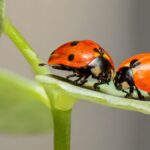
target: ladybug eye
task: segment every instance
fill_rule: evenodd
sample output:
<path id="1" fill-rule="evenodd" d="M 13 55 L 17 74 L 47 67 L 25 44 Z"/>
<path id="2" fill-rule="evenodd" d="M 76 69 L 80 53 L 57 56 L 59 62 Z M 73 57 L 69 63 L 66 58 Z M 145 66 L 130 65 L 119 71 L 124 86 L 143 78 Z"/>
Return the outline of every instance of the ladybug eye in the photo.
<path id="1" fill-rule="evenodd" d="M 68 60 L 71 61 L 74 59 L 74 54 L 70 54 L 68 57 Z"/>

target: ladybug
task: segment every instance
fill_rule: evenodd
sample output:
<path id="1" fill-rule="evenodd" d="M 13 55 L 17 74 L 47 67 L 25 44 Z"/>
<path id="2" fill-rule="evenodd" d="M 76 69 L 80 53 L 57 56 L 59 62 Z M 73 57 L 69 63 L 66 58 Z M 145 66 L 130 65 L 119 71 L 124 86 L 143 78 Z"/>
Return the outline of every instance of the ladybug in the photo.
<path id="1" fill-rule="evenodd" d="M 97 83 L 93 85 L 95 90 L 99 89 L 98 85 L 103 84 L 109 84 L 114 72 L 114 64 L 111 58 L 108 54 L 100 45 L 93 41 L 89 40 L 83 40 L 79 41 L 73 41 L 66 43 L 62 45 L 52 52 L 48 60 L 48 65 L 52 66 L 52 68 L 71 71 L 74 73 L 66 77 L 68 80 L 73 77 L 77 77 L 77 79 L 73 81 L 72 82 L 77 85 L 81 86 L 89 80 L 86 79 L 91 76 L 92 78 L 97 79 Z"/>
<path id="2" fill-rule="evenodd" d="M 140 100 L 144 100 L 144 96 L 141 94 L 140 90 L 142 90 L 146 92 L 150 95 L 150 53 L 146 53 L 142 54 L 138 54 L 130 58 L 129 58 L 122 63 L 121 64 L 119 67 L 118 71 L 116 73 L 114 80 L 114 84 L 116 88 L 117 89 L 122 91 L 126 93 L 126 96 L 124 97 L 132 97 L 134 90 L 137 92 L 138 97 Z M 126 91 L 126 89 L 129 89 L 129 92 Z"/>

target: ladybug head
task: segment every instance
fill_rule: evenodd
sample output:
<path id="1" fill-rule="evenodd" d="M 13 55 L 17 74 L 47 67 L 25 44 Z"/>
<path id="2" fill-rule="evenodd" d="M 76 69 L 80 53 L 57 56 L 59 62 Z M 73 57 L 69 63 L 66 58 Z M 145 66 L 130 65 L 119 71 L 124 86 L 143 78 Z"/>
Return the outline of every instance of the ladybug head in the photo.
<path id="1" fill-rule="evenodd" d="M 130 85 L 131 87 L 134 83 L 133 82 L 133 77 L 131 68 L 127 67 L 123 67 L 119 69 L 116 73 L 114 80 L 114 84 L 117 90 L 124 90 L 130 88 Z"/>

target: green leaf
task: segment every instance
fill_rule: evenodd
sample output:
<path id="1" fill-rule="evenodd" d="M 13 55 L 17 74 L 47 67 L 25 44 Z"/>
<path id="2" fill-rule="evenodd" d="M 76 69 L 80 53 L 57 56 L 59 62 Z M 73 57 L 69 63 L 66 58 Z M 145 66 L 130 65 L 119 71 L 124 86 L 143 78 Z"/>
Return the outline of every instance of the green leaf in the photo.
<path id="1" fill-rule="evenodd" d="M 0 70 L 0 132 L 9 133 L 31 133 L 46 133 L 50 131 L 51 131 L 52 125 L 49 100 L 48 99 L 43 88 L 39 85 L 34 82 L 21 77 L 12 73 L 2 70 Z"/>
<path id="2" fill-rule="evenodd" d="M 0 36 L 3 30 L 3 25 L 5 12 L 5 0 L 0 0 Z"/>
<path id="3" fill-rule="evenodd" d="M 101 86 L 101 90 L 100 92 L 90 89 L 91 87 L 92 82 L 88 85 L 85 86 L 87 87 L 81 87 L 70 84 L 72 83 L 67 82 L 63 79 L 59 77 L 53 76 L 52 75 L 48 76 L 47 76 L 40 75 L 36 76 L 37 81 L 41 83 L 45 89 L 49 97 L 53 86 L 54 88 L 55 86 L 55 90 L 61 92 L 59 93 L 64 93 L 68 96 L 72 98 L 72 99 L 81 100 L 81 99 L 87 101 L 94 103 L 103 105 L 115 108 L 130 110 L 140 112 L 146 114 L 150 114 L 150 101 L 143 101 L 132 99 L 130 99 L 124 98 L 124 94 L 121 92 L 117 91 L 113 85 L 113 83 L 110 83 L 110 85 L 105 85 Z M 60 106 L 62 105 L 60 104 L 59 104 Z M 63 109 L 63 107 L 60 108 Z"/>

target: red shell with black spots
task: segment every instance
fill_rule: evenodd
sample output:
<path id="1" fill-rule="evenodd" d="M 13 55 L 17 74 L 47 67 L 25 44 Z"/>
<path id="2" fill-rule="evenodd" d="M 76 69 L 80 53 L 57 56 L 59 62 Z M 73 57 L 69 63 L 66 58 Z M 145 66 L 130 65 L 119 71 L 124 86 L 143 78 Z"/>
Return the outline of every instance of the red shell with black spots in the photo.
<path id="1" fill-rule="evenodd" d="M 130 66 L 130 62 L 134 60 L 139 64 L 135 66 L 137 67 L 133 67 L 132 70 L 133 74 L 133 78 L 135 86 L 142 90 L 147 92 L 150 93 L 150 53 L 145 53 L 143 54 L 138 54 L 126 60 L 122 63 L 121 64 L 119 67 L 119 69 L 126 66 L 128 67 Z"/>
<path id="2" fill-rule="evenodd" d="M 102 52 L 104 57 L 109 61 L 112 66 L 113 70 L 114 68 L 114 64 L 111 58 L 107 52 L 97 43 L 93 41 L 89 40 L 82 40 L 80 41 L 74 41 L 66 43 L 62 45 L 52 52 L 48 61 L 48 64 L 51 65 L 64 65 L 69 67 L 78 68 L 86 67 L 89 63 L 97 57 L 101 55 L 100 54 L 98 51 Z"/>

